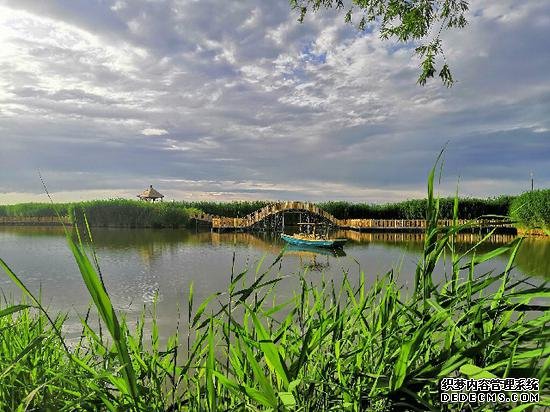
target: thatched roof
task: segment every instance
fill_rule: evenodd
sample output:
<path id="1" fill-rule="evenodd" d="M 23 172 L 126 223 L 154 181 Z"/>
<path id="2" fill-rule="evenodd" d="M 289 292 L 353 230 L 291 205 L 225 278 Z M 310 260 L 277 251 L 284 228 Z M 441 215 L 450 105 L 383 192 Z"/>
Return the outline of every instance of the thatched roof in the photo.
<path id="1" fill-rule="evenodd" d="M 141 199 L 157 199 L 165 197 L 151 186 L 150 184 L 150 187 L 142 192 L 142 193 L 137 196 Z"/>

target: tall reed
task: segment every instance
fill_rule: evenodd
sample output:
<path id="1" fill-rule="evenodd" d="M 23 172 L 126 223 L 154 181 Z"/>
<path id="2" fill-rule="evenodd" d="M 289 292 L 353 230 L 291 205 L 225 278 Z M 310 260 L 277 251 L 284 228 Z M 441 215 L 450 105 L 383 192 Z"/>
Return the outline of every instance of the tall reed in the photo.
<path id="1" fill-rule="evenodd" d="M 510 215 L 522 228 L 527 228 L 550 229 L 550 189 L 544 190 L 536 190 L 524 193 L 516 198 L 515 199 L 510 206 Z"/>
<path id="2" fill-rule="evenodd" d="M 163 228 L 177 228 L 184 227 L 189 224 L 191 215 L 197 213 L 198 209 L 193 209 L 176 202 L 159 202 L 153 203 L 122 199 L 117 199 L 113 200 L 101 200 L 82 202 L 70 205 L 68 213 L 77 225 L 83 226 L 84 216 L 88 219 L 89 224 L 93 227 L 121 227 L 138 228 L 142 227 Z"/>
<path id="3" fill-rule="evenodd" d="M 104 200 L 61 204 L 56 204 L 62 215 L 72 214 L 71 210 L 85 210 L 89 216 L 93 226 L 126 226 L 139 227 L 145 225 L 151 227 L 155 225 L 166 227 L 176 221 L 181 223 L 181 218 L 153 217 L 155 211 L 177 213 L 177 211 L 196 210 L 215 215 L 230 217 L 242 217 L 262 208 L 273 202 L 265 201 L 249 201 L 215 202 L 209 201 L 148 203 L 124 199 Z M 426 214 L 426 199 L 412 199 L 400 202 L 383 204 L 355 203 L 340 201 L 321 202 L 316 205 L 340 219 L 361 218 L 386 219 L 423 219 Z M 495 198 L 484 199 L 470 198 L 460 198 L 458 214 L 460 219 L 474 219 L 484 215 L 507 215 L 515 196 L 502 196 Z M 14 205 L 0 205 L 0 216 L 55 216 L 50 203 L 27 203 Z M 452 219 L 453 214 L 454 198 L 441 198 L 440 203 L 440 218 L 445 219 Z"/>
<path id="4" fill-rule="evenodd" d="M 83 226 L 84 214 L 88 217 L 89 224 L 93 227 L 161 228 L 181 228 L 190 224 L 190 216 L 201 211 L 179 202 L 158 202 L 152 203 L 134 200 L 122 199 L 111 199 L 69 203 L 30 203 L 11 205 L 0 205 L 0 216 L 32 216 L 36 217 L 61 215 L 71 217 L 77 225 Z"/>
<path id="5" fill-rule="evenodd" d="M 379 204 L 340 202 L 329 202 L 319 203 L 318 206 L 338 218 L 344 219 L 353 218 L 394 219 L 423 219 L 426 215 L 427 199 L 411 199 L 405 201 L 393 203 Z M 512 196 L 500 196 L 495 198 L 482 199 L 476 198 L 461 198 L 459 204 L 458 215 L 460 219 L 474 219 L 484 215 L 497 215 L 504 216 L 508 215 L 510 205 L 515 198 Z M 439 213 L 441 219 L 452 219 L 453 215 L 454 202 L 454 198 L 439 198 Z"/>
<path id="6" fill-rule="evenodd" d="M 0 314 L 0 410 L 57 410 L 164 411 L 289 410 L 412 411 L 487 410 L 488 405 L 441 405 L 437 391 L 439 380 L 445 377 L 534 377 L 540 379 L 541 401 L 538 405 L 493 404 L 490 410 L 532 410 L 549 404 L 550 332 L 549 289 L 545 282 L 512 276 L 514 260 L 522 238 L 486 253 L 477 253 L 482 240 L 464 254 L 454 248 L 454 236 L 464 226 L 438 227 L 439 202 L 434 193 L 435 166 L 428 178 L 427 228 L 423 253 L 417 267 L 414 290 L 402 291 L 392 269 L 368 286 L 365 273 L 346 273 L 340 285 L 313 280 L 306 272 L 300 275 L 300 288 L 290 300 L 278 302 L 276 285 L 285 279 L 275 269 L 285 250 L 266 270 L 260 261 L 254 274 L 244 271 L 232 275 L 226 292 L 217 292 L 196 306 L 192 286 L 189 293 L 186 342 L 187 351 L 181 351 L 180 333 L 170 337 L 165 348 L 159 348 L 157 323 L 153 322 L 150 341 L 145 337 L 143 316 L 133 333 L 114 309 L 91 250 L 68 234 L 67 239 L 95 307 L 110 337 L 104 340 L 83 317 L 82 341 L 74 348 L 63 350 L 58 332 L 64 317 L 52 319 L 3 260 L 0 266 L 26 293 L 32 304 L 5 305 Z M 504 272 L 480 271 L 480 265 L 507 253 L 509 260 Z M 451 266 L 440 264 L 444 254 L 450 257 Z M 459 203 L 457 198 L 452 209 L 456 220 Z M 436 284 L 435 275 L 446 280 Z"/>

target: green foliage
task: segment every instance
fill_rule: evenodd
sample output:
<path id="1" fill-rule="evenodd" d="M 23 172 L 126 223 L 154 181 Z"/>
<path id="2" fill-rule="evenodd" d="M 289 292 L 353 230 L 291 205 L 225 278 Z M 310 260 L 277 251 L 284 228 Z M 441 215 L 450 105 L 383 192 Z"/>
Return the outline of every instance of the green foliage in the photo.
<path id="1" fill-rule="evenodd" d="M 374 28 L 378 30 L 381 38 L 385 40 L 391 39 L 398 43 L 407 43 L 420 44 L 415 48 L 415 52 L 421 59 L 421 72 L 418 79 L 418 84 L 425 85 L 428 79 L 438 74 L 444 84 L 449 87 L 454 81 L 449 67 L 445 60 L 441 37 L 443 31 L 456 28 L 464 28 L 467 24 L 466 14 L 469 8 L 469 0 L 440 0 L 428 1 L 418 0 L 404 1 L 382 0 L 354 0 L 347 2 L 340 0 L 289 0 L 292 9 L 299 11 L 299 22 L 303 22 L 308 12 L 315 12 L 321 9 L 338 9 L 345 10 L 345 23 L 355 23 L 359 30 L 363 31 Z"/>
<path id="2" fill-rule="evenodd" d="M 144 339 L 145 316 L 141 317 L 134 333 L 130 331 L 125 321 L 116 314 L 95 260 L 88 257 L 85 246 L 66 237 L 94 304 L 110 335 L 108 340 L 95 333 L 85 316 L 81 342 L 69 352 L 59 332 L 63 318 L 53 320 L 10 268 L 0 259 L 0 266 L 33 302 L 33 308 L 23 303 L 0 308 L 0 410 L 89 410 L 132 411 L 305 410 L 395 411 L 412 410 L 446 410 L 438 396 L 438 381 L 445 377 L 533 377 L 540 380 L 542 406 L 548 404 L 550 365 L 550 308 L 547 304 L 550 290 L 544 282 L 512 278 L 511 272 L 522 238 L 483 254 L 479 249 L 489 235 L 472 247 L 467 255 L 455 250 L 455 235 L 468 225 L 439 226 L 440 207 L 432 189 L 436 167 L 429 175 L 426 208 L 427 227 L 422 257 L 418 264 L 414 290 L 404 294 L 391 270 L 368 286 L 362 271 L 351 281 L 347 272 L 339 286 L 299 274 L 301 287 L 288 302 L 276 302 L 276 285 L 285 277 L 272 272 L 285 251 L 263 272 L 261 261 L 249 283 L 246 270 L 231 278 L 226 292 L 212 295 L 195 309 L 192 284 L 188 298 L 186 358 L 182 359 L 179 329 L 161 351 L 154 311 L 150 342 Z M 503 273 L 481 270 L 479 266 L 508 253 L 509 261 Z M 453 219 L 458 219 L 458 196 L 453 200 Z M 501 404 L 495 410 L 510 410 L 515 404 Z M 485 406 L 471 405 L 471 411 L 485 411 Z M 445 253 L 452 266 L 440 264 Z M 444 281 L 434 284 L 435 273 Z"/>
<path id="3" fill-rule="evenodd" d="M 0 216 L 31 216 L 35 217 L 50 216 L 56 216 L 56 211 L 62 216 L 76 216 L 76 221 L 83 227 L 83 212 L 87 217 L 91 227 L 131 227 L 176 228 L 185 226 L 188 222 L 190 215 L 201 211 L 210 214 L 229 217 L 241 217 L 251 213 L 269 204 L 269 201 L 251 201 L 217 202 L 204 201 L 192 202 L 157 202 L 153 203 L 126 199 L 112 199 L 110 200 L 100 200 L 71 203 L 27 203 L 12 205 L 0 205 Z"/>
<path id="4" fill-rule="evenodd" d="M 265 201 L 244 201 L 222 202 L 200 201 L 195 202 L 182 202 L 187 207 L 197 209 L 209 214 L 228 217 L 242 217 L 254 212 L 268 205 L 271 202 Z"/>
<path id="5" fill-rule="evenodd" d="M 0 216 L 55 216 L 55 210 L 59 211 L 60 215 L 76 216 L 76 222 L 83 227 L 83 213 L 84 211 L 91 227 L 131 227 L 176 228 L 186 226 L 189 222 L 189 215 L 200 211 L 214 215 L 230 217 L 243 217 L 268 205 L 270 201 L 198 202 L 160 202 L 152 203 L 122 199 L 60 204 L 34 203 L 0 206 Z M 316 205 L 339 219 L 367 218 L 378 219 L 425 219 L 427 201 L 423 199 L 413 199 L 405 201 L 380 205 L 363 203 L 352 203 L 340 201 L 321 202 Z M 514 196 L 502 196 L 487 199 L 467 198 L 459 199 L 458 214 L 459 219 L 473 219 L 485 215 L 507 216 Z M 439 218 L 444 219 L 453 219 L 454 198 L 444 198 L 439 200 Z M 526 208 L 523 213 L 529 213 L 530 208 Z"/>
<path id="6" fill-rule="evenodd" d="M 199 211 L 187 205 L 179 202 L 159 202 L 153 203 L 122 199 L 113 199 L 111 200 L 101 200 L 72 203 L 28 203 L 12 205 L 0 206 L 0 216 L 57 216 L 71 216 L 79 226 L 84 227 L 84 213 L 91 227 L 125 227 L 134 228 L 141 227 L 164 228 L 177 228 L 186 226 L 189 222 L 189 216 Z"/>
<path id="7" fill-rule="evenodd" d="M 0 205 L 0 216 L 56 216 L 56 210 L 63 216 L 67 215 L 70 204 L 68 203 L 56 203 L 53 208 L 51 203 L 20 203 L 22 204 L 6 205 Z"/>
<path id="8" fill-rule="evenodd" d="M 318 206 L 336 217 L 341 219 L 362 218 L 385 219 L 425 219 L 427 210 L 427 200 L 423 199 L 414 199 L 401 202 L 380 205 L 342 202 L 331 202 L 319 203 Z M 495 215 L 506 216 L 508 213 L 509 206 L 513 199 L 511 196 L 501 196 L 496 198 L 488 199 L 464 198 L 460 200 L 458 207 L 458 218 L 463 219 L 473 219 L 485 215 Z M 443 198 L 439 200 L 439 217 L 442 219 L 453 219 L 454 198 Z"/>
<path id="9" fill-rule="evenodd" d="M 546 229 L 550 227 L 550 189 L 544 190 L 537 190 L 524 193 L 514 199 L 510 206 L 510 215 L 514 221 L 518 222 L 519 225 L 525 228 L 541 228 Z"/>
<path id="10" fill-rule="evenodd" d="M 81 265 L 82 275 L 111 336 L 110 341 L 99 337 L 83 318 L 83 340 L 68 353 L 62 350 L 57 336 L 43 314 L 25 306 L 8 306 L 0 312 L 0 410 L 17 410 L 21 405 L 44 410 L 108 410 L 147 411 L 170 410 L 329 410 L 336 407 L 340 410 L 390 411 L 411 410 L 443 410 L 437 392 L 438 381 L 444 377 L 457 376 L 537 377 L 544 389 L 549 373 L 550 312 L 540 304 L 550 297 L 550 290 L 546 285 L 532 286 L 526 281 L 521 288 L 505 273 L 482 272 L 468 278 L 468 274 L 479 262 L 493 259 L 452 258 L 465 275 L 436 286 L 423 282 L 416 293 L 403 295 L 391 271 L 368 286 L 362 272 L 355 283 L 346 276 L 339 286 L 311 281 L 301 275 L 301 288 L 289 302 L 277 303 L 272 285 L 283 279 L 279 277 L 270 278 L 269 268 L 249 284 L 245 271 L 234 278 L 225 294 L 216 294 L 194 312 L 191 292 L 189 298 L 188 328 L 193 340 L 184 358 L 178 349 L 181 345 L 178 333 L 170 338 L 165 348 L 159 348 L 155 321 L 149 343 L 144 332 L 145 317 L 141 317 L 134 333 L 130 332 L 123 319 L 119 324 L 98 273 L 80 246 L 73 243 L 73 251 Z M 434 242 L 427 244 L 426 258 L 419 264 L 424 275 L 430 276 L 440 255 L 429 252 L 440 240 L 432 238 Z M 504 248 L 510 253 L 517 249 L 519 241 Z M 54 321 L 60 329 L 63 317 Z M 502 410 L 508 410 L 513 405 L 502 405 Z M 550 394 L 543 389 L 542 398 Z M 443 242 L 449 247 L 449 236 Z"/>
<path id="11" fill-rule="evenodd" d="M 99 268 L 96 270 L 87 256 L 82 244 L 75 243 L 71 236 L 67 231 L 67 241 L 80 271 L 81 275 L 96 308 L 112 338 L 115 349 L 114 353 L 120 362 L 122 379 L 113 379 L 112 382 L 115 386 L 122 394 L 131 399 L 134 404 L 137 405 L 139 393 L 135 373 L 128 350 L 128 340 L 126 336 L 126 329 L 125 324 L 121 326 L 108 294 L 99 273 Z"/>
<path id="12" fill-rule="evenodd" d="M 43 314 L 38 314 L 33 310 L 28 308 L 11 314 L 0 317 L 0 410 L 11 411 L 24 410 L 25 405 L 49 406 L 54 408 L 42 410 L 56 410 L 55 405 L 62 405 L 67 402 L 74 403 L 75 395 L 65 391 L 71 387 L 78 389 L 77 381 L 85 382 L 89 375 L 84 369 L 68 361 L 67 355 L 60 347 L 58 339 Z M 54 322 L 60 328 L 64 319 L 59 316 Z M 85 394 L 93 391 L 83 386 L 80 393 Z"/>
<path id="13" fill-rule="evenodd" d="M 189 222 L 189 216 L 196 211 L 178 202 L 158 202 L 154 203 L 139 201 L 120 199 L 114 200 L 100 200 L 77 203 L 70 206 L 69 210 L 69 214 L 81 228 L 84 226 L 84 214 L 86 217 L 91 227 L 127 227 L 134 228 L 141 227 L 164 228 L 177 228 L 186 226 Z"/>

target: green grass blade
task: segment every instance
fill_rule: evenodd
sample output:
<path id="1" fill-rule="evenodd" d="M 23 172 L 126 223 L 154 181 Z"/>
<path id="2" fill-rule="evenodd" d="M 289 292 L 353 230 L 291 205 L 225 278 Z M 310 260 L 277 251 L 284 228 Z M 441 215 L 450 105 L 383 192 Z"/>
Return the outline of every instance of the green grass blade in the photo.
<path id="1" fill-rule="evenodd" d="M 276 373 L 278 378 L 283 381 L 284 388 L 288 388 L 289 382 L 286 366 L 281 358 L 280 354 L 268 333 L 263 326 L 255 313 L 247 305 L 247 308 L 252 318 L 256 333 L 257 333 L 261 350 L 264 354 L 268 366 Z"/>
<path id="2" fill-rule="evenodd" d="M 136 405 L 138 404 L 139 394 L 136 378 L 127 346 L 125 333 L 121 327 L 108 294 L 104 287 L 102 282 L 90 261 L 81 247 L 77 246 L 70 236 L 67 236 L 67 241 L 72 252 L 85 284 L 99 313 L 111 335 L 117 350 L 117 354 L 123 367 L 122 372 L 126 385 L 126 391 L 131 397 Z"/>
<path id="3" fill-rule="evenodd" d="M 11 315 L 11 314 L 30 308 L 34 307 L 30 305 L 18 304 L 20 305 L 14 305 L 9 307 L 2 310 L 0 310 L 0 318 Z"/>

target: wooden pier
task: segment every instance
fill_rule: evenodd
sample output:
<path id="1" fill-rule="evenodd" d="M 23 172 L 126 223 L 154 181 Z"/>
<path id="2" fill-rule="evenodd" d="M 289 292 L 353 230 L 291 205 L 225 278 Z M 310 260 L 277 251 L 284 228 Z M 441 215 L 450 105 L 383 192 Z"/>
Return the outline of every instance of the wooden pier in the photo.
<path id="1" fill-rule="evenodd" d="M 404 231 L 408 232 L 423 231 L 426 227 L 426 221 L 422 219 L 338 219 L 314 204 L 305 202 L 280 202 L 271 204 L 243 217 L 235 217 L 237 218 L 219 216 L 203 213 L 192 216 L 192 218 L 205 223 L 209 225 L 213 231 L 246 231 L 250 230 L 277 231 L 282 231 L 285 225 L 284 214 L 289 213 L 299 213 L 301 218 L 303 213 L 306 222 L 323 221 L 334 228 L 361 231 Z M 476 220 L 476 228 L 488 230 L 496 227 L 510 232 L 516 229 L 508 222 L 495 219 Z M 453 225 L 453 220 L 440 220 L 438 225 L 449 226 Z M 459 225 L 472 223 L 472 220 L 461 220 L 456 221 Z"/>

